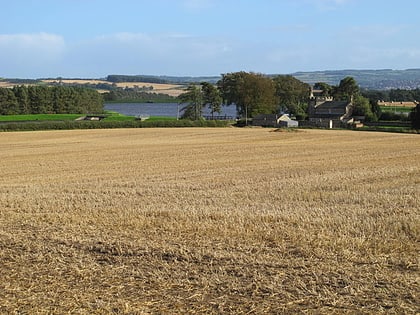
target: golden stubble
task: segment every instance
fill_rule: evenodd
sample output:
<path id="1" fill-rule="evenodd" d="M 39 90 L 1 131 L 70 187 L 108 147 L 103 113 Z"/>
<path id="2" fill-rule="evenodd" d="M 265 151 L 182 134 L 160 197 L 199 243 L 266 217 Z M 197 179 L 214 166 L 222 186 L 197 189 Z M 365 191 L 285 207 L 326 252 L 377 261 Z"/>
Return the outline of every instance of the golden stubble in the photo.
<path id="1" fill-rule="evenodd" d="M 319 130 L 301 130 L 297 132 L 275 132 L 271 129 L 248 128 L 129 129 L 0 133 L 0 266 L 0 311 L 6 313 L 93 314 L 208 313 L 372 313 L 385 312 L 414 314 L 419 311 L 419 243 L 420 141 L 418 135 Z"/>

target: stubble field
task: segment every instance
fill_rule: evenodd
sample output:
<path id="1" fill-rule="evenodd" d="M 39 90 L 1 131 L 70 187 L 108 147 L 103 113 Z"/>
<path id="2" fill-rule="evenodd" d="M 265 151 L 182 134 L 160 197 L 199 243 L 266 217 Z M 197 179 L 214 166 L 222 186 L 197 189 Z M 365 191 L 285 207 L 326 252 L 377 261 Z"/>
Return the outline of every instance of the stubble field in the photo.
<path id="1" fill-rule="evenodd" d="M 0 313 L 9 314 L 331 314 L 415 314 L 419 312 L 420 140 L 419 135 L 318 130 L 304 130 L 297 132 L 274 132 L 268 129 L 204 129 L 129 129 L 0 133 Z"/>

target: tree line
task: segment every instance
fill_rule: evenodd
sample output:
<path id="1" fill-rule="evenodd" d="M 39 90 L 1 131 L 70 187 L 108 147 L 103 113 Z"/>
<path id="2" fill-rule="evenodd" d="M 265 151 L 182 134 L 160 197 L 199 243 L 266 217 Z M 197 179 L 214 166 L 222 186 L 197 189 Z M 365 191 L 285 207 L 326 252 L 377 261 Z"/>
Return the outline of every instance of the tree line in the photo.
<path id="1" fill-rule="evenodd" d="M 10 88 L 0 88 L 0 115 L 29 114 L 42 114 L 49 113 L 53 114 L 74 113 L 99 113 L 103 112 L 103 99 L 99 92 L 92 89 L 74 87 L 56 86 L 52 87 L 36 85 L 28 86 L 21 85 Z"/>
<path id="2" fill-rule="evenodd" d="M 420 101 L 420 89 L 419 88 L 415 89 L 409 90 L 402 89 L 380 90 L 362 90 L 362 94 L 370 99 L 375 99 L 379 101 L 383 101 L 388 102 L 392 101 L 396 102 L 407 101 Z"/>
<path id="3" fill-rule="evenodd" d="M 104 102 L 115 102 L 119 101 L 122 102 L 126 101 L 147 102 L 151 101 L 152 102 L 162 102 L 162 100 L 165 102 L 175 102 L 176 98 L 167 94 L 153 92 L 153 86 L 147 87 L 145 86 L 140 88 L 136 87 L 130 88 L 116 88 L 110 91 L 103 94 Z"/>
<path id="4" fill-rule="evenodd" d="M 272 77 L 263 74 L 244 72 L 225 73 L 215 86 L 207 82 L 199 84 L 190 84 L 185 92 L 179 96 L 179 102 L 186 105 L 184 109 L 184 118 L 199 119 L 204 107 L 209 107 L 212 114 L 221 112 L 221 104 L 232 105 L 234 104 L 237 108 L 238 115 L 246 120 L 260 114 L 288 113 L 300 120 L 308 118 L 308 102 L 311 95 L 312 87 L 290 75 L 280 75 Z M 331 86 L 325 83 L 316 83 L 313 89 L 320 89 L 325 96 L 332 96 L 336 100 L 348 100 L 352 99 L 355 105 L 354 115 L 363 115 L 368 120 L 376 120 L 378 110 L 373 102 L 363 96 L 354 78 L 347 77 L 341 80 L 339 86 Z"/>
<path id="5" fill-rule="evenodd" d="M 135 82 L 156 83 L 160 83 L 162 84 L 169 83 L 168 80 L 160 78 L 154 76 L 140 75 L 108 75 L 106 79 L 109 82 L 115 83 L 128 82 Z"/>

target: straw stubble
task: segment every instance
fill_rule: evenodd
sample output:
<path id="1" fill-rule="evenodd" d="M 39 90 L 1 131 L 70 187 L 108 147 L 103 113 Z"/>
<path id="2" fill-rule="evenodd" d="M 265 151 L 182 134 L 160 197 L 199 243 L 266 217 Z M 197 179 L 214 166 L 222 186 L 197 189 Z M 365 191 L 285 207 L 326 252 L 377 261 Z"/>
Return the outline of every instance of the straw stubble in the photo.
<path id="1" fill-rule="evenodd" d="M 188 129 L 132 129 L 5 133 L 1 135 L 0 226 L 0 312 L 5 313 L 149 314 L 180 313 L 200 314 L 223 313 L 367 313 L 388 312 L 414 314 L 419 311 L 419 231 L 420 143 L 417 135 L 313 130 L 286 132 L 252 128 Z"/>

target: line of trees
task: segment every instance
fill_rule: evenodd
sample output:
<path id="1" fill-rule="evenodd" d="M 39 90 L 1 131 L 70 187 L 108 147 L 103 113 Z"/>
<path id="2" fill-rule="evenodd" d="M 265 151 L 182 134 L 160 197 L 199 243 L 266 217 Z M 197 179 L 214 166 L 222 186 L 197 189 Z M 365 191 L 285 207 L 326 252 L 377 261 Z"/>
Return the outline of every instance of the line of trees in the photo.
<path id="1" fill-rule="evenodd" d="M 52 87 L 36 85 L 30 86 L 21 85 L 11 88 L 0 88 L 0 115 L 27 114 L 44 114 L 49 113 L 53 114 L 74 113 L 99 113 L 103 112 L 103 99 L 99 92 L 92 89 L 72 87 L 56 86 Z"/>
<path id="2" fill-rule="evenodd" d="M 143 87 L 141 88 L 135 87 L 131 88 L 115 88 L 110 91 L 103 94 L 104 102 L 113 102 L 118 101 L 122 102 L 127 101 L 131 101 L 148 102 L 146 101 L 160 102 L 163 100 L 166 102 L 176 102 L 176 97 L 171 96 L 167 94 L 161 93 L 152 92 L 154 87 Z"/>
<path id="3" fill-rule="evenodd" d="M 362 94 L 370 99 L 374 99 L 376 100 L 388 102 L 392 101 L 396 102 L 405 101 L 420 101 L 420 89 L 416 89 L 408 90 L 402 89 L 380 90 L 362 90 Z"/>
<path id="4" fill-rule="evenodd" d="M 108 75 L 106 79 L 109 82 L 115 83 L 128 82 L 136 82 L 157 83 L 163 83 L 161 84 L 169 83 L 168 80 L 162 79 L 154 76 L 140 75 Z"/>
<path id="5" fill-rule="evenodd" d="M 212 114 L 221 112 L 221 104 L 236 105 L 238 115 L 246 120 L 259 114 L 288 113 L 300 120 L 307 119 L 308 103 L 311 93 L 311 86 L 290 75 L 280 75 L 272 77 L 263 74 L 244 72 L 225 73 L 215 86 L 206 82 L 200 85 L 190 84 L 185 93 L 179 96 L 180 103 L 187 104 L 184 108 L 184 118 L 199 119 L 204 107 L 209 107 Z M 314 88 L 323 90 L 324 96 L 331 96 L 338 100 L 348 100 L 352 98 L 355 105 L 355 115 L 366 116 L 367 120 L 377 120 L 375 103 L 371 103 L 368 98 L 362 96 L 356 81 L 351 77 L 345 77 L 338 86 L 331 86 L 325 83 L 316 83 Z"/>

